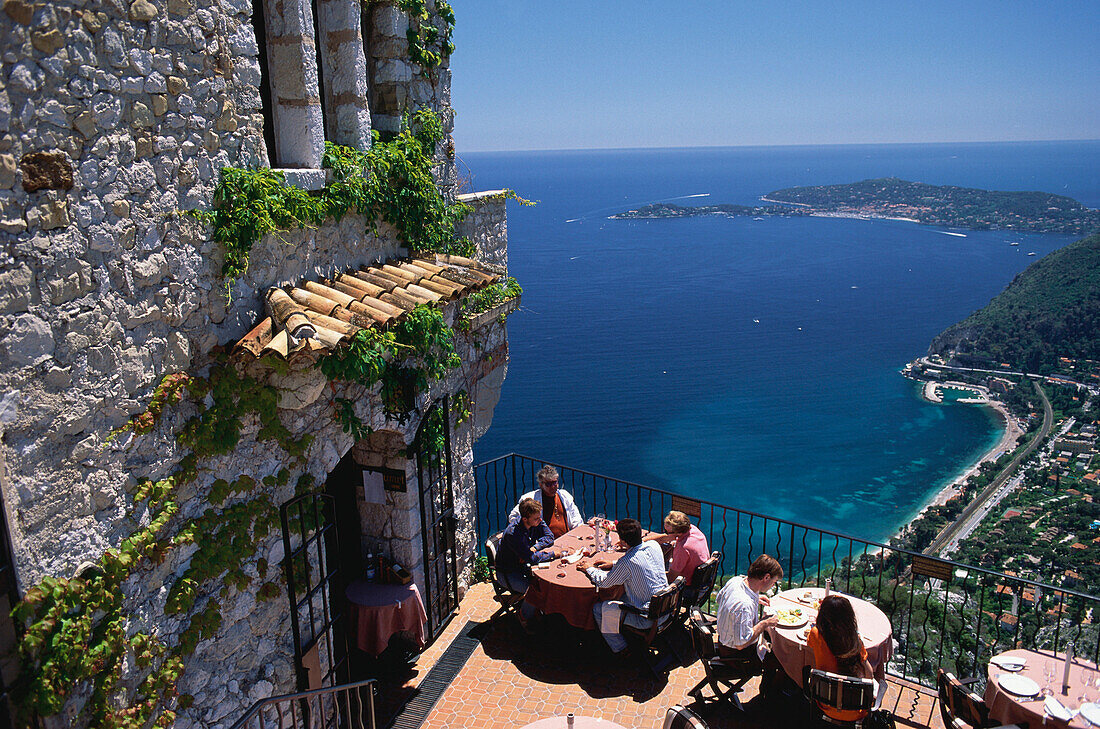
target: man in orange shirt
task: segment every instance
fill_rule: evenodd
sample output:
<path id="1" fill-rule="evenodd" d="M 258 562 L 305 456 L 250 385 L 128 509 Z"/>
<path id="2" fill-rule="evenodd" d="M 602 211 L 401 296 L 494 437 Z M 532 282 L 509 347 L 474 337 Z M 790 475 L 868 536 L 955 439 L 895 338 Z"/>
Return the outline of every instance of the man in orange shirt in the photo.
<path id="1" fill-rule="evenodd" d="M 559 474 L 554 467 L 547 465 L 538 472 L 539 489 L 526 493 L 520 498 L 520 502 L 530 497 L 542 506 L 542 518 L 556 539 L 584 522 L 583 518 L 572 497 L 567 491 L 559 488 Z M 509 522 L 515 521 L 520 518 L 519 504 L 510 513 Z"/>

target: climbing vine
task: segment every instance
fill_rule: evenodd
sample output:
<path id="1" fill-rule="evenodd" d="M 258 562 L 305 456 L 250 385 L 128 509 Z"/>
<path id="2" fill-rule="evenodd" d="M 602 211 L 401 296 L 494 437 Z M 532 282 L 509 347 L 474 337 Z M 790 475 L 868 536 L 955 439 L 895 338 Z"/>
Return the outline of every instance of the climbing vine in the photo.
<path id="1" fill-rule="evenodd" d="M 456 426 L 465 422 L 471 417 L 471 401 L 469 393 L 464 389 L 457 392 L 453 397 L 451 401 L 451 407 Z"/>
<path id="2" fill-rule="evenodd" d="M 251 248 L 264 235 L 314 227 L 331 218 L 340 219 L 349 212 L 357 212 L 373 220 L 378 218 L 394 226 L 400 238 L 413 250 L 471 255 L 473 247 L 467 238 L 456 240 L 456 226 L 472 209 L 462 202 L 446 203 L 432 177 L 433 155 L 445 135 L 440 117 L 425 107 L 406 116 L 400 133 L 385 142 L 375 130 L 371 147 L 365 152 L 327 142 L 321 164 L 331 171 L 332 180 L 317 194 L 287 184 L 282 172 L 269 169 L 222 168 L 219 183 L 214 193 L 212 210 L 187 211 L 190 215 L 212 226 L 212 237 L 226 252 L 221 274 L 229 281 L 246 272 Z"/>
<path id="3" fill-rule="evenodd" d="M 179 372 L 166 375 L 155 389 L 146 410 L 139 414 L 133 416 L 122 426 L 112 432 L 108 440 L 124 432 L 129 431 L 139 435 L 152 431 L 165 408 L 179 402 L 185 389 L 190 381 L 190 377 L 186 373 Z"/>
<path id="4" fill-rule="evenodd" d="M 443 0 L 436 0 L 433 11 L 424 0 L 399 0 L 398 6 L 410 15 L 410 26 L 406 32 L 410 60 L 426 69 L 432 69 L 441 65 L 453 52 L 455 48 L 451 40 L 455 19 L 452 7 Z M 442 22 L 443 27 L 442 32 L 437 23 L 436 18 Z"/>
<path id="5" fill-rule="evenodd" d="M 523 290 L 514 277 L 510 277 L 504 281 L 490 285 L 470 295 L 464 299 L 464 312 L 469 315 L 482 313 L 491 309 L 507 300 L 515 298 L 522 294 Z"/>

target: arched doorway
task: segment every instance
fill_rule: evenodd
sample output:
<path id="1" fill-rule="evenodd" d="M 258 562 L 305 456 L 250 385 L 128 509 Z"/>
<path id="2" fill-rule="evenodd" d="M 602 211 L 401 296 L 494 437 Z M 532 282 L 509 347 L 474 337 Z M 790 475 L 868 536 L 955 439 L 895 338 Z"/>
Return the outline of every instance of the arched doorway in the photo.
<path id="1" fill-rule="evenodd" d="M 429 640 L 436 638 L 453 616 L 458 605 L 459 593 L 456 540 L 456 523 L 453 492 L 449 398 L 444 397 L 429 409 L 422 420 L 413 444 L 416 455 L 419 491 L 425 584 L 425 605 L 428 616 L 428 630 Z"/>

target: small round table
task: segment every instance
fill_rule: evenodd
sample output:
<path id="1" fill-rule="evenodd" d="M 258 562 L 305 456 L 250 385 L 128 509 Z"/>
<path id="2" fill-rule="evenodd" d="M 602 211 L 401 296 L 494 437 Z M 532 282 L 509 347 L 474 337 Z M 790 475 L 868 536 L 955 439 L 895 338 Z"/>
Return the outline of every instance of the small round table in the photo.
<path id="1" fill-rule="evenodd" d="M 580 716 L 574 716 L 573 729 L 626 729 L 622 725 L 604 719 Z M 521 729 L 568 729 L 567 716 L 557 716 L 539 720 L 527 725 Z"/>
<path id="2" fill-rule="evenodd" d="M 1067 694 L 1063 694 L 1061 689 L 1063 680 L 1065 655 L 1019 649 L 1013 649 L 995 656 L 994 660 L 1004 657 L 1025 660 L 1024 668 L 1015 673 L 1028 677 L 1042 687 L 1044 683 L 1043 664 L 1053 661 L 1055 665 L 1054 698 L 1071 710 L 1078 709 L 1078 699 L 1086 668 L 1095 669 L 1095 664 L 1076 658 L 1071 665 L 1069 681 L 1070 687 Z M 1044 702 L 1017 697 L 1000 687 L 995 675 L 1010 673 L 991 662 L 987 666 L 987 681 L 984 696 L 991 718 L 1005 724 L 1026 722 L 1030 727 L 1044 727 Z M 1045 719 L 1045 727 L 1071 727 L 1075 729 L 1087 729 L 1092 726 L 1082 717 L 1078 716 L 1069 722 L 1059 721 L 1051 717 Z"/>
<path id="3" fill-rule="evenodd" d="M 770 631 L 772 650 L 787 674 L 801 687 L 803 667 L 810 665 L 811 656 L 807 644 L 808 625 L 816 618 L 817 609 L 812 606 L 813 601 L 825 597 L 824 588 L 796 588 L 781 592 L 771 599 L 771 607 L 777 610 L 799 608 L 808 619 L 806 625 L 793 628 L 778 626 Z M 889 619 L 878 607 L 867 601 L 847 595 L 841 595 L 850 601 L 854 610 L 860 635 L 876 678 L 881 683 L 885 677 L 885 668 L 893 651 L 892 629 Z"/>
<path id="4" fill-rule="evenodd" d="M 373 655 L 379 655 L 387 646 L 393 635 L 399 632 L 407 632 L 420 648 L 425 644 L 425 626 L 427 615 L 415 583 L 404 585 L 375 583 L 361 580 L 350 583 L 345 592 L 349 603 L 349 628 L 355 645 L 360 649 Z"/>
<path id="5" fill-rule="evenodd" d="M 623 595 L 621 586 L 598 591 L 585 573 L 576 569 L 575 564 L 562 565 L 560 559 L 532 566 L 532 576 L 525 598 L 529 604 L 545 613 L 556 613 L 562 615 L 569 624 L 584 630 L 597 630 L 592 610 L 597 601 L 616 599 Z M 594 544 L 595 528 L 581 524 L 555 540 L 554 546 L 573 549 L 574 553 L 583 548 Z M 611 551 L 598 553 L 588 560 L 592 562 L 597 560 L 616 561 L 623 553 Z M 612 533 L 612 542 L 617 541 L 617 535 Z"/>

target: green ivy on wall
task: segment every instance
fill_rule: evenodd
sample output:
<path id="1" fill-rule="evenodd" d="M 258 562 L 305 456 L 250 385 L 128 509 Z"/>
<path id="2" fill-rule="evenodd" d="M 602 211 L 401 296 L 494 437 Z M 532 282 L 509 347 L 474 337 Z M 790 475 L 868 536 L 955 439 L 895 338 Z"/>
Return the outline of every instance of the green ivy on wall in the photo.
<path id="1" fill-rule="evenodd" d="M 265 235 L 314 227 L 331 218 L 338 220 L 350 211 L 389 223 L 411 250 L 472 255 L 473 247 L 468 239 L 456 240 L 455 227 L 472 209 L 462 202 L 446 204 L 432 176 L 433 156 L 445 135 L 440 117 L 429 109 L 419 109 L 405 118 L 401 133 L 384 142 L 375 130 L 371 147 L 365 152 L 326 142 L 322 165 L 331 171 L 332 180 L 316 194 L 286 184 L 283 173 L 269 169 L 223 168 L 211 210 L 188 211 L 190 215 L 212 226 L 212 237 L 226 252 L 221 274 L 230 281 L 247 271 L 250 248 Z"/>
<path id="2" fill-rule="evenodd" d="M 451 40 L 455 21 L 454 11 L 445 0 L 436 0 L 433 11 L 424 0 L 399 0 L 398 6 L 409 14 L 410 26 L 406 32 L 410 60 L 426 69 L 432 69 L 441 65 L 453 52 L 455 48 Z M 443 23 L 442 32 L 437 24 L 436 17 Z"/>

